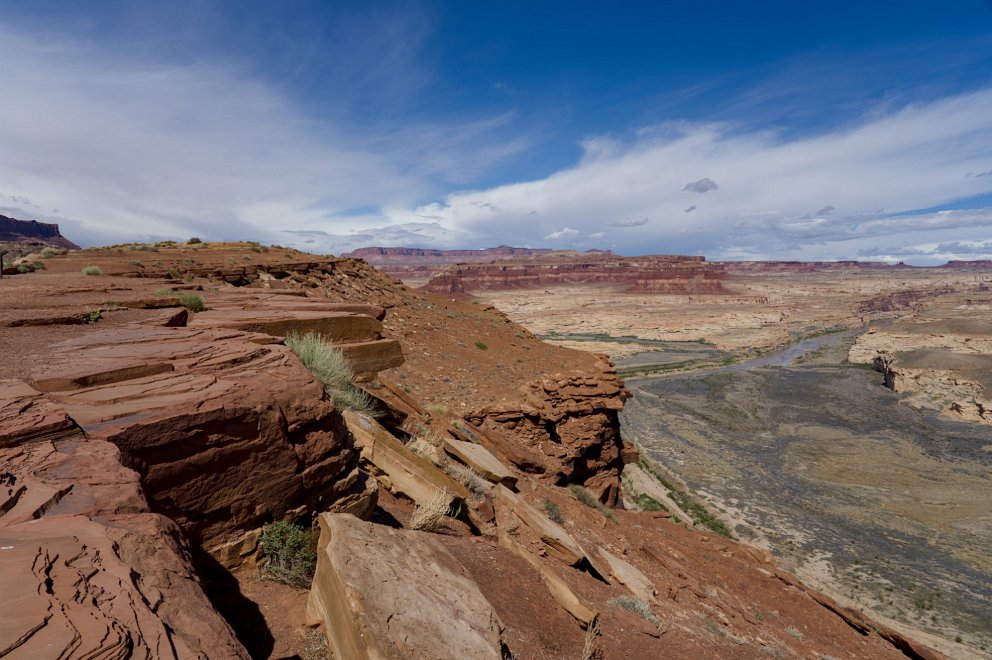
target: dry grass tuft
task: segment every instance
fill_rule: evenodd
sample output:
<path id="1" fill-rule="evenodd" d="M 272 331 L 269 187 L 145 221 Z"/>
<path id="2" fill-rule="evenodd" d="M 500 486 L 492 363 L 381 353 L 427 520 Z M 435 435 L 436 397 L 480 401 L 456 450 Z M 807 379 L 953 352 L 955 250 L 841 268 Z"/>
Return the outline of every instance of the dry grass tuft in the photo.
<path id="1" fill-rule="evenodd" d="M 439 528 L 444 517 L 448 514 L 451 497 L 446 489 L 436 490 L 432 496 L 414 506 L 409 525 L 411 529 L 423 531 L 435 531 Z"/>
<path id="2" fill-rule="evenodd" d="M 375 417 L 379 415 L 370 396 L 354 384 L 354 374 L 341 350 L 326 342 L 318 334 L 310 332 L 305 335 L 290 334 L 285 340 L 285 344 L 294 351 L 304 365 L 324 387 L 325 391 L 338 410 L 351 410 Z"/>
<path id="3" fill-rule="evenodd" d="M 603 660 L 603 655 L 602 651 L 599 646 L 598 639 L 601 634 L 599 622 L 599 617 L 596 616 L 586 630 L 582 658 L 582 660 Z"/>

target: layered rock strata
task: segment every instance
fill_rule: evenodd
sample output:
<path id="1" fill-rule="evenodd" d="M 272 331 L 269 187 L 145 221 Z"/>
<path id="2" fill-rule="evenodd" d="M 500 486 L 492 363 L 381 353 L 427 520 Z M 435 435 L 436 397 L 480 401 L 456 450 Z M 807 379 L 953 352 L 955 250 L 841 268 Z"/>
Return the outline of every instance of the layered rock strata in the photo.
<path id="1" fill-rule="evenodd" d="M 580 258 L 516 259 L 512 261 L 450 266 L 432 276 L 424 288 L 429 291 L 444 295 L 460 295 L 482 291 L 545 287 L 568 284 L 600 284 L 620 286 L 630 291 L 676 294 L 712 294 L 725 292 L 722 282 L 725 273 L 722 265 L 707 263 L 704 257 L 664 255 L 652 255 L 641 257 L 621 257 L 613 255 L 591 255 Z"/>

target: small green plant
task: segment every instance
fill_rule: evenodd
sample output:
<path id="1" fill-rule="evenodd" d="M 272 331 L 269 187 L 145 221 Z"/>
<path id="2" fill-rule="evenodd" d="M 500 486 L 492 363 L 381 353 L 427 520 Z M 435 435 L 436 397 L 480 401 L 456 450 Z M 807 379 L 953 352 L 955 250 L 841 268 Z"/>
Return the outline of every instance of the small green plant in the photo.
<path id="1" fill-rule="evenodd" d="M 187 244 L 193 245 L 194 244 L 199 244 L 203 243 L 202 239 L 201 239 L 197 237 L 191 237 L 187 242 Z"/>
<path id="2" fill-rule="evenodd" d="M 644 602 L 638 599 L 626 595 L 621 595 L 607 602 L 608 604 L 633 613 L 656 626 L 660 627 L 661 623 L 659 619 L 655 616 L 648 605 Z"/>
<path id="3" fill-rule="evenodd" d="M 549 518 L 556 523 L 561 524 L 565 521 L 559 506 L 555 503 L 546 498 L 542 502 L 543 509 Z"/>
<path id="4" fill-rule="evenodd" d="M 474 344 L 476 348 L 483 351 L 488 350 L 488 345 L 485 343 L 481 341 L 476 341 Z"/>
<path id="5" fill-rule="evenodd" d="M 785 628 L 785 632 L 791 636 L 798 640 L 803 640 L 803 635 L 797 628 L 790 626 Z"/>
<path id="6" fill-rule="evenodd" d="M 338 410 L 352 410 L 374 417 L 378 414 L 371 397 L 364 391 L 354 384 L 354 374 L 342 351 L 327 343 L 316 333 L 311 332 L 301 337 L 294 333 L 286 337 L 285 343 L 299 358 L 304 365 L 324 387 L 325 391 Z"/>
<path id="7" fill-rule="evenodd" d="M 88 310 L 85 314 L 86 322 L 90 324 L 94 324 L 98 322 L 102 317 L 102 313 L 100 309 L 96 309 L 92 310 Z"/>
<path id="8" fill-rule="evenodd" d="M 192 293 L 180 293 L 179 298 L 182 305 L 190 312 L 199 312 L 204 311 L 205 307 L 204 302 L 200 296 Z"/>
<path id="9" fill-rule="evenodd" d="M 446 314 L 448 318 L 452 319 L 456 319 L 457 317 L 457 313 L 449 310 Z"/>
<path id="10" fill-rule="evenodd" d="M 138 268 L 145 268 L 145 265 L 139 260 L 133 259 L 128 261 L 129 264 L 134 266 Z"/>
<path id="11" fill-rule="evenodd" d="M 645 494 L 638 494 L 635 499 L 637 505 L 641 510 L 649 512 L 670 511 L 667 507 L 650 496 Z"/>
<path id="12" fill-rule="evenodd" d="M 33 268 L 35 271 L 40 270 L 45 270 L 47 269 L 47 265 L 42 261 L 37 261 L 32 264 Z"/>
<path id="13" fill-rule="evenodd" d="M 17 272 L 21 274 L 25 274 L 33 271 L 31 270 L 34 270 L 25 264 L 21 264 L 17 266 Z"/>
<path id="14" fill-rule="evenodd" d="M 308 588 L 313 578 L 316 564 L 316 543 L 313 533 L 298 525 L 283 520 L 264 526 L 259 543 L 265 558 L 262 573 L 275 580 L 300 589 Z"/>
<path id="15" fill-rule="evenodd" d="M 414 506 L 409 525 L 411 529 L 423 531 L 436 531 L 440 526 L 444 517 L 448 514 L 451 498 L 447 490 L 441 489 L 435 491 L 430 497 Z"/>
<path id="16" fill-rule="evenodd" d="M 44 247 L 41 252 L 42 257 L 47 258 L 64 254 L 68 251 L 52 247 Z"/>
<path id="17" fill-rule="evenodd" d="M 170 289 L 162 288 L 163 289 L 158 289 L 154 291 L 154 295 L 161 296 L 174 296 L 178 294 L 178 292 L 174 290 Z"/>
<path id="18" fill-rule="evenodd" d="M 99 276 L 103 274 L 101 269 L 95 265 L 91 265 L 83 268 L 82 271 L 83 274 L 89 276 Z"/>
<path id="19" fill-rule="evenodd" d="M 569 491 L 578 501 L 587 506 L 599 510 L 605 516 L 613 522 L 617 522 L 616 514 L 611 510 L 605 507 L 595 496 L 592 492 L 580 485 L 576 484 L 571 484 L 566 487 Z"/>
<path id="20" fill-rule="evenodd" d="M 167 275 L 170 279 L 177 280 L 182 279 L 182 275 L 176 267 L 172 267 L 167 271 Z"/>

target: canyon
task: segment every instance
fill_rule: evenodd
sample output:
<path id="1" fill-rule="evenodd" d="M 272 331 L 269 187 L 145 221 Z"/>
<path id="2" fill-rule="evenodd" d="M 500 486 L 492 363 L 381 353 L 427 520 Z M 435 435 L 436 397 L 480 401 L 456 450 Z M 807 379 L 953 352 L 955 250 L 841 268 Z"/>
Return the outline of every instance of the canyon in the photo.
<path id="1" fill-rule="evenodd" d="M 0 573 L 6 597 L 0 603 L 0 657 L 327 657 L 750 657 L 771 655 L 939 658 L 941 653 L 817 591 L 782 569 L 769 553 L 648 503 L 623 477 L 639 469 L 649 480 L 662 471 L 625 438 L 620 419 L 631 393 L 609 355 L 550 344 L 491 304 L 415 291 L 357 259 L 313 256 L 290 249 L 243 243 L 160 242 L 25 256 L 45 266 L 3 279 L 0 322 Z M 311 331 L 333 343 L 353 365 L 356 383 L 371 399 L 376 416 L 340 409 L 287 343 L 287 338 Z M 318 565 L 309 590 L 261 579 L 267 562 L 258 542 L 263 529 L 277 521 L 296 522 L 315 532 Z M 447 512 L 435 533 L 415 529 L 414 516 L 440 493 Z M 306 646 L 316 638 L 331 649 L 312 656 Z M 477 477 L 464 483 L 452 477 L 470 468 Z"/>

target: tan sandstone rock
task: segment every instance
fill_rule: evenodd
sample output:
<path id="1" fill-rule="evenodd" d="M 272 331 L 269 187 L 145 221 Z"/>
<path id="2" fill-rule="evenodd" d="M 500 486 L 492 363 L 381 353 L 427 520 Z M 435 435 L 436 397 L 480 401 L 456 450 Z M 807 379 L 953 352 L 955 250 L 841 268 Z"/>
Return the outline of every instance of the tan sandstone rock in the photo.
<path id="1" fill-rule="evenodd" d="M 308 602 L 308 615 L 323 622 L 329 643 L 337 658 L 366 658 L 405 660 L 448 658 L 455 659 L 502 659 L 502 625 L 495 611 L 457 560 L 428 534 L 391 528 L 362 521 L 348 514 L 323 514 L 320 518 L 321 531 L 317 569 Z"/>

